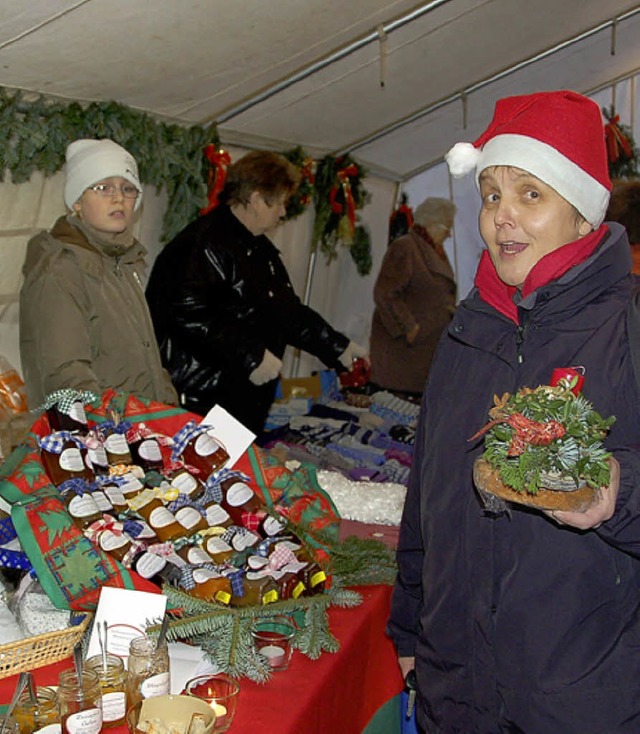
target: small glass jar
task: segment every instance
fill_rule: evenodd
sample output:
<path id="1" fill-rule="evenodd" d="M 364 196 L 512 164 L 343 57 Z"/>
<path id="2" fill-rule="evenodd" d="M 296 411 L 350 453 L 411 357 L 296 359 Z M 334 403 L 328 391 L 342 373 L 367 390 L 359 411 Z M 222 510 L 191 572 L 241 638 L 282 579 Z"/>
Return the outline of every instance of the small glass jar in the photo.
<path id="1" fill-rule="evenodd" d="M 123 660 L 115 655 L 107 654 L 105 659 L 100 655 L 96 655 L 87 659 L 85 663 L 85 669 L 94 671 L 99 677 L 102 693 L 103 728 L 108 729 L 124 725 L 127 707 L 126 686 L 126 673 Z"/>
<path id="2" fill-rule="evenodd" d="M 127 687 L 128 706 L 133 708 L 141 699 L 170 694 L 170 663 L 167 643 L 157 646 L 156 641 L 146 636 L 131 639 L 128 662 Z"/>
<path id="3" fill-rule="evenodd" d="M 35 701 L 32 701 L 28 691 L 24 691 L 20 697 L 13 711 L 13 717 L 18 723 L 20 734 L 32 734 L 43 731 L 47 726 L 58 724 L 60 720 L 56 690 L 42 686 L 37 688 Z"/>
<path id="4" fill-rule="evenodd" d="M 71 669 L 61 672 L 59 676 L 58 699 L 62 734 L 99 734 L 102 729 L 102 694 L 98 675 L 92 670 L 83 670 L 81 685 L 75 670 Z"/>

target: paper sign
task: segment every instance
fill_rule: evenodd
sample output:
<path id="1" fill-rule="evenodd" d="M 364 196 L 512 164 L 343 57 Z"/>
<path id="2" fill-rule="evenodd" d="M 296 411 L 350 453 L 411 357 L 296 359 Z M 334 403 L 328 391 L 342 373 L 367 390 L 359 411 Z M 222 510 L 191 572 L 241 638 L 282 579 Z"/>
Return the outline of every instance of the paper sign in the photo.
<path id="1" fill-rule="evenodd" d="M 159 623 L 165 613 L 167 600 L 164 595 L 147 592 L 110 587 L 102 587 L 87 652 L 87 657 L 101 654 L 100 641 L 100 633 L 103 629 L 102 622 L 107 621 L 107 652 L 123 659 L 126 669 L 128 658 L 130 641 L 134 638 L 144 635 L 147 627 Z"/>
<path id="2" fill-rule="evenodd" d="M 257 436 L 220 406 L 216 404 L 207 414 L 202 421 L 202 425 L 208 425 L 212 427 L 211 434 L 223 445 L 230 457 L 225 467 L 230 469 L 248 448 Z"/>

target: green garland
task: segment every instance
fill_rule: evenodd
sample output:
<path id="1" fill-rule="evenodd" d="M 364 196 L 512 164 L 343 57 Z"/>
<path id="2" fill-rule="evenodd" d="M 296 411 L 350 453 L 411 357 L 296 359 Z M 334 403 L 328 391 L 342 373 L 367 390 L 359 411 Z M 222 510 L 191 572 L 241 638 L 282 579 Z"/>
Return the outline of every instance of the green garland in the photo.
<path id="1" fill-rule="evenodd" d="M 4 180 L 5 172 L 9 171 L 13 183 L 27 182 L 36 170 L 49 177 L 64 167 L 66 145 L 79 138 L 110 138 L 128 150 L 137 160 L 142 182 L 167 192 L 167 207 L 163 220 L 162 241 L 167 242 L 198 216 L 202 207 L 206 206 L 209 165 L 204 154 L 207 145 L 220 146 L 215 124 L 205 127 L 168 124 L 154 119 L 149 115 L 116 102 L 62 103 L 40 96 L 29 102 L 21 91 L 13 91 L 0 87 L 0 180 Z M 315 174 L 313 159 L 299 146 L 282 154 L 302 170 L 302 182 L 287 208 L 287 220 L 299 216 L 313 199 L 316 212 L 312 245 L 314 250 L 318 245 L 330 263 L 336 256 L 338 244 L 348 246 L 359 273 L 364 276 L 371 271 L 371 245 L 369 232 L 360 223 L 352 230 L 347 224 L 346 190 L 350 192 L 356 210 L 361 209 L 371 197 L 362 184 L 366 171 L 347 155 L 338 158 L 328 155 L 319 162 Z M 338 173 L 350 167 L 355 171 L 348 179 L 346 188 Z"/>
<path id="2" fill-rule="evenodd" d="M 363 185 L 363 180 L 367 172 L 348 155 L 337 157 L 327 155 L 318 163 L 315 178 L 314 200 L 316 215 L 314 223 L 312 243 L 313 250 L 319 247 L 329 263 L 337 257 L 337 249 L 339 244 L 350 248 L 350 253 L 361 275 L 369 274 L 371 268 L 371 244 L 368 232 L 362 226 L 359 232 L 357 226 L 352 231 L 348 216 L 349 204 L 348 197 L 351 197 L 355 211 L 363 208 L 370 199 L 370 195 Z M 355 249 L 353 245 L 357 238 L 357 245 Z"/>
<path id="3" fill-rule="evenodd" d="M 313 160 L 304 150 L 301 146 L 288 151 L 281 154 L 301 171 L 301 180 L 297 191 L 291 198 L 287 206 L 286 219 L 289 220 L 298 217 L 306 210 L 308 206 L 313 200 L 314 195 L 315 173 L 315 164 Z"/>
<path id="4" fill-rule="evenodd" d="M 608 167 L 610 179 L 633 179 L 639 177 L 638 164 L 640 154 L 634 140 L 631 128 L 620 122 L 613 106 L 608 109 L 603 107 L 602 111 L 607 121 L 605 125 L 605 139 L 607 147 Z"/>
<path id="5" fill-rule="evenodd" d="M 26 101 L 21 91 L 13 92 L 0 87 L 0 178 L 4 180 L 5 171 L 9 170 L 13 183 L 26 182 L 36 170 L 48 177 L 64 167 L 66 145 L 79 138 L 110 138 L 126 148 L 137 160 L 142 182 L 167 191 L 168 205 L 163 221 L 162 240 L 168 241 L 196 217 L 207 201 L 207 177 L 208 165 L 203 153 L 205 145 L 219 143 L 216 127 L 188 127 L 160 122 L 147 115 L 115 102 L 96 102 L 88 104 L 54 102 L 41 96 L 34 101 Z"/>

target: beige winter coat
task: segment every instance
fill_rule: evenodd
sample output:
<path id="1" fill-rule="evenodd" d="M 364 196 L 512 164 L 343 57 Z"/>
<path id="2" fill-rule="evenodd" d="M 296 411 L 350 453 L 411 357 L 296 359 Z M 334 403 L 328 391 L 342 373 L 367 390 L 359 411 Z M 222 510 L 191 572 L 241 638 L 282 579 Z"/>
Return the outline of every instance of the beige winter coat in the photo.
<path id="1" fill-rule="evenodd" d="M 108 243 L 72 216 L 59 218 L 51 232 L 43 232 L 30 239 L 23 268 L 24 282 L 20 296 L 20 340 L 21 358 L 30 408 L 36 408 L 50 391 L 66 387 L 91 390 L 100 393 L 110 387 L 158 401 L 177 404 L 177 395 L 161 362 L 143 289 L 137 271 L 143 264 L 145 250 L 136 239 L 129 248 Z"/>
<path id="2" fill-rule="evenodd" d="M 413 230 L 392 242 L 386 253 L 374 289 L 375 312 L 373 317 L 370 348 L 373 381 L 381 386 L 392 390 L 415 393 L 422 392 L 437 343 L 443 330 L 449 323 L 455 308 L 456 285 L 449 261 L 440 257 L 432 246 Z M 407 337 L 417 323 L 419 330 L 413 344 L 408 344 Z"/>

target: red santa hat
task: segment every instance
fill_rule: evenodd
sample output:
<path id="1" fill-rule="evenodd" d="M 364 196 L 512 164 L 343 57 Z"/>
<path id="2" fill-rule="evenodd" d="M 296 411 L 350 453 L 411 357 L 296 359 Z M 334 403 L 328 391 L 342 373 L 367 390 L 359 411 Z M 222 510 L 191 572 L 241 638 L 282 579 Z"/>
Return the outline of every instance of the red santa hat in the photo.
<path id="1" fill-rule="evenodd" d="M 445 155 L 452 177 L 462 177 L 476 168 L 476 182 L 483 170 L 492 166 L 513 166 L 529 172 L 551 187 L 566 200 L 573 205 L 593 228 L 597 228 L 604 219 L 611 191 L 602 118 L 599 106 L 588 98 L 571 91 L 554 91 L 504 98 L 496 103 L 494 116 L 486 131 L 473 143 L 458 143 Z"/>

